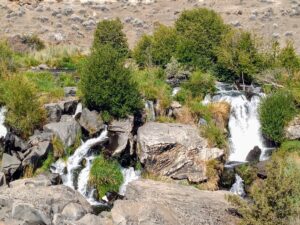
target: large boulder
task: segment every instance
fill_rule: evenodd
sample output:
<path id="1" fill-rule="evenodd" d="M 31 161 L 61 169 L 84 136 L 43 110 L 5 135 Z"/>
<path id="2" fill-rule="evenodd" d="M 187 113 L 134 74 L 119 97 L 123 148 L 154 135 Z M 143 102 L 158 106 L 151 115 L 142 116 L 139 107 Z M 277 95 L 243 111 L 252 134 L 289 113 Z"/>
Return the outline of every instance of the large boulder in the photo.
<path id="1" fill-rule="evenodd" d="M 260 148 L 257 146 L 255 146 L 248 154 L 246 158 L 246 161 L 251 162 L 258 162 L 260 158 L 262 152 Z"/>
<path id="2" fill-rule="evenodd" d="M 27 154 L 25 158 L 23 159 L 22 164 L 24 166 L 32 165 L 35 167 L 40 165 L 42 160 L 43 160 L 47 157 L 48 153 L 52 150 L 52 143 L 49 141 L 42 141 L 44 142 L 40 142 L 36 145 L 27 150 Z"/>
<path id="3" fill-rule="evenodd" d="M 45 104 L 44 107 L 47 113 L 48 122 L 59 122 L 62 115 L 63 110 L 59 104 L 55 103 L 48 103 L 50 104 Z"/>
<path id="4" fill-rule="evenodd" d="M 196 183 L 202 182 L 207 180 L 206 169 L 206 162 L 213 159 L 221 159 L 224 155 L 224 150 L 216 148 L 210 148 L 206 139 L 200 136 L 198 128 L 191 125 L 149 122 L 138 129 L 137 141 L 138 147 L 138 156 L 142 164 L 144 164 L 147 171 L 155 175 L 167 177 L 180 180 L 185 179 L 191 182 Z"/>
<path id="5" fill-rule="evenodd" d="M 0 205 L 1 203 L 0 221 L 6 224 L 13 224 L 12 221 L 19 221 L 19 224 L 71 224 L 85 215 L 85 214 L 93 212 L 90 205 L 81 194 L 66 186 L 62 185 L 51 186 L 51 183 L 46 176 L 41 175 L 34 178 L 18 180 L 10 183 L 10 187 L 0 188 Z"/>
<path id="6" fill-rule="evenodd" d="M 91 135 L 93 135 L 100 132 L 104 127 L 104 123 L 102 119 L 100 114 L 96 111 L 90 111 L 89 109 L 85 108 L 83 108 L 81 114 L 81 115 L 78 121 L 81 126 Z"/>
<path id="7" fill-rule="evenodd" d="M 67 148 L 68 147 L 72 146 L 75 143 L 77 135 L 81 130 L 80 126 L 75 119 L 70 118 L 69 120 L 61 122 L 52 123 L 46 124 L 43 128 L 44 131 L 46 132 L 50 132 L 57 136 Z"/>
<path id="8" fill-rule="evenodd" d="M 134 123 L 134 117 L 128 117 L 127 119 L 117 120 L 112 121 L 108 128 L 108 130 L 110 133 L 110 138 L 109 147 L 112 152 L 113 152 L 112 156 L 119 156 L 123 153 L 127 146 L 131 147 L 130 148 L 130 153 L 133 154 L 133 137 L 131 133 L 133 129 Z"/>
<path id="9" fill-rule="evenodd" d="M 159 224 L 172 225 L 190 224 L 205 225 L 209 224 L 213 225 L 232 225 L 237 224 L 237 218 L 228 213 L 231 206 L 229 204 L 225 199 L 225 195 L 230 193 L 229 192 L 221 191 L 212 192 L 208 191 L 201 191 L 191 186 L 187 186 L 160 182 L 148 180 L 140 180 L 129 183 L 125 194 L 126 200 L 120 200 L 116 201 L 111 212 L 111 216 L 113 224 L 125 225 L 129 224 L 150 225 L 161 225 Z"/>
<path id="10" fill-rule="evenodd" d="M 290 121 L 285 129 L 285 135 L 287 139 L 292 140 L 300 139 L 300 116 L 295 117 L 292 121 Z"/>

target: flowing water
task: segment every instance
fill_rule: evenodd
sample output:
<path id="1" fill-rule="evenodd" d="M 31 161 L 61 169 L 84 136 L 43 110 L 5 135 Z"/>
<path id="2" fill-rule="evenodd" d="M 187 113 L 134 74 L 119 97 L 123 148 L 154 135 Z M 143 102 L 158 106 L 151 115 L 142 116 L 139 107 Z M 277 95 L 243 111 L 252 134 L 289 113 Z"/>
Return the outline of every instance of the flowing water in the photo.
<path id="1" fill-rule="evenodd" d="M 51 172 L 60 174 L 64 185 L 68 186 L 76 190 L 82 194 L 86 198 L 90 204 L 95 205 L 102 204 L 94 199 L 94 195 L 95 189 L 91 189 L 88 184 L 89 175 L 92 165 L 93 160 L 95 159 L 96 155 L 89 153 L 89 150 L 94 146 L 102 143 L 107 140 L 107 129 L 105 129 L 99 137 L 90 139 L 84 143 L 76 150 L 72 156 L 70 156 L 66 162 L 61 159 L 54 163 L 51 168 Z M 132 168 L 121 168 L 121 171 L 124 177 L 124 182 L 120 188 L 120 194 L 124 194 L 128 183 L 139 178 L 140 174 Z"/>
<path id="2" fill-rule="evenodd" d="M 238 90 L 232 85 L 221 83 L 217 83 L 217 93 L 212 97 L 207 95 L 203 103 L 206 104 L 213 102 L 218 102 L 225 101 L 231 105 L 231 109 L 228 127 L 230 132 L 229 141 L 229 148 L 230 152 L 228 162 L 246 162 L 246 158 L 249 152 L 256 146 L 260 148 L 262 152 L 260 160 L 264 160 L 267 156 L 266 153 L 270 148 L 267 147 L 266 142 L 261 132 L 261 127 L 258 114 L 259 105 L 264 95 L 258 87 L 248 86 L 247 89 L 251 88 L 252 97 L 248 99 L 243 91 Z M 230 190 L 234 193 L 243 196 L 245 195 L 243 182 L 242 178 L 236 175 L 236 181 Z"/>
<path id="3" fill-rule="evenodd" d="M 6 128 L 4 125 L 5 119 L 5 114 L 6 110 L 3 106 L 1 109 L 0 107 L 0 138 L 5 137 L 7 133 L 7 129 Z"/>

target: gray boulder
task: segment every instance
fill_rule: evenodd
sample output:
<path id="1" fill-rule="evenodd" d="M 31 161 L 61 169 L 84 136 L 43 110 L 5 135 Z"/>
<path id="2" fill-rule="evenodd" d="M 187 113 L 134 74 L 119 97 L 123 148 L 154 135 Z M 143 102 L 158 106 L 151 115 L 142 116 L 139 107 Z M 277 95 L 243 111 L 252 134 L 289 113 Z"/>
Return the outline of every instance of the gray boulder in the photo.
<path id="1" fill-rule="evenodd" d="M 72 203 L 70 203 L 64 207 L 63 212 L 62 210 L 62 215 L 68 219 L 71 220 L 77 220 L 84 216 L 87 212 L 85 210 L 80 204 L 71 202 Z"/>
<path id="2" fill-rule="evenodd" d="M 193 187 L 147 180 L 140 180 L 129 183 L 126 193 L 126 200 L 116 201 L 111 212 L 111 216 L 113 224 L 125 225 L 129 224 L 150 225 L 158 225 L 162 224 L 169 225 L 195 224 L 200 225 L 232 225 L 237 224 L 237 218 L 234 217 L 227 212 L 230 207 L 224 196 L 230 192 L 220 191 L 211 192 L 209 191 L 201 191 Z"/>
<path id="3" fill-rule="evenodd" d="M 46 158 L 48 154 L 52 149 L 53 147 L 51 142 L 49 141 L 42 141 L 44 142 L 40 142 L 36 145 L 27 150 L 28 154 L 23 160 L 22 163 L 23 166 L 31 165 L 36 166 L 38 166 L 42 160 Z"/>
<path id="4" fill-rule="evenodd" d="M 246 161 L 251 162 L 258 162 L 260 158 L 262 152 L 260 148 L 257 146 L 255 146 L 248 154 L 246 158 Z"/>
<path id="5" fill-rule="evenodd" d="M 293 120 L 290 121 L 285 129 L 285 135 L 287 139 L 292 140 L 300 139 L 300 116 L 295 117 Z"/>
<path id="6" fill-rule="evenodd" d="M 134 117 L 128 117 L 127 119 L 117 120 L 112 121 L 108 128 L 108 130 L 111 134 L 110 143 L 109 149 L 113 152 L 112 156 L 120 156 L 121 152 L 122 154 L 128 145 L 129 145 L 131 154 L 133 154 L 133 137 L 131 133 L 134 125 Z"/>
<path id="7" fill-rule="evenodd" d="M 6 185 L 6 178 L 4 173 L 2 172 L 0 172 L 0 187 Z"/>
<path id="8" fill-rule="evenodd" d="M 102 119 L 100 114 L 96 111 L 91 111 L 88 109 L 83 107 L 81 115 L 78 121 L 81 126 L 87 131 L 88 131 L 90 135 L 93 135 L 101 131 L 104 127 L 104 123 Z"/>
<path id="9" fill-rule="evenodd" d="M 47 113 L 48 122 L 59 122 L 61 117 L 62 113 L 63 110 L 59 104 L 55 103 L 48 103 L 50 104 L 45 104 L 44 107 Z"/>
<path id="10" fill-rule="evenodd" d="M 200 136 L 198 128 L 190 125 L 165 123 L 149 122 L 138 129 L 137 141 L 138 149 L 138 156 L 142 164 L 144 164 L 147 171 L 155 175 L 167 177 L 180 180 L 185 179 L 191 182 L 196 183 L 202 182 L 207 180 L 206 169 L 206 162 L 213 159 L 221 159 L 224 155 L 224 150 L 216 148 L 212 148 L 208 147 L 208 141 Z"/>
<path id="11" fill-rule="evenodd" d="M 12 156 L 8 154 L 4 153 L 2 157 L 2 172 L 4 172 L 4 174 L 11 176 L 19 169 L 21 165 L 21 161 L 15 156 Z"/>
<path id="12" fill-rule="evenodd" d="M 77 87 L 64 87 L 65 98 L 66 97 L 72 97 L 76 96 L 77 91 Z"/>
<path id="13" fill-rule="evenodd" d="M 76 121 L 77 120 L 73 119 L 72 120 L 64 122 L 51 123 L 47 124 L 43 127 L 43 130 L 46 132 L 50 132 L 57 136 L 63 143 L 66 147 L 70 147 L 71 146 L 75 143 L 77 135 L 81 131 L 80 126 Z"/>

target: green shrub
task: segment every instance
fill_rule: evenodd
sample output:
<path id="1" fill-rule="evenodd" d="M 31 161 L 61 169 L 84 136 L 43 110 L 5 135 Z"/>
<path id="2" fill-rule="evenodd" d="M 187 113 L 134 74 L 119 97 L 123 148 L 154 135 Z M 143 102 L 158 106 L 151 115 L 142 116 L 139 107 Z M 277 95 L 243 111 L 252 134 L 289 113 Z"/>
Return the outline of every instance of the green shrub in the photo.
<path id="1" fill-rule="evenodd" d="M 119 53 L 120 57 L 126 57 L 128 54 L 129 50 L 126 37 L 126 35 L 122 32 L 123 26 L 120 20 L 118 19 L 114 19 L 116 20 L 104 20 L 98 23 L 96 30 L 94 35 L 93 50 L 96 50 L 106 45 L 110 45 Z"/>
<path id="2" fill-rule="evenodd" d="M 291 77 L 295 72 L 300 70 L 300 59 L 296 52 L 296 51 L 292 43 L 290 42 L 288 42 L 286 47 L 281 50 L 278 56 L 279 61 L 281 66 L 287 69 L 287 70 Z"/>
<path id="3" fill-rule="evenodd" d="M 6 107 L 8 111 L 6 115 L 6 123 L 18 134 L 22 135 L 23 137 L 27 137 L 32 134 L 35 129 L 40 127 L 44 121 L 45 115 L 44 111 L 40 102 L 38 99 L 37 91 L 33 83 L 30 82 L 26 77 L 19 75 L 12 75 L 1 81 L 0 88 L 0 100 Z"/>
<path id="4" fill-rule="evenodd" d="M 165 76 L 163 70 L 155 68 L 150 69 L 142 70 L 137 70 L 133 72 L 133 80 L 136 84 L 138 88 L 139 91 L 145 99 L 154 101 L 159 100 L 162 109 L 166 109 L 171 103 L 171 92 L 172 92 L 170 87 L 165 81 Z"/>
<path id="5" fill-rule="evenodd" d="M 8 44 L 4 41 L 0 41 L 0 77 L 10 72 L 14 72 L 16 69 L 16 64 L 14 60 L 14 55 L 13 51 L 9 48 Z"/>
<path id="6" fill-rule="evenodd" d="M 283 157 L 275 154 L 267 167 L 267 179 L 256 182 L 250 190 L 250 196 L 253 200 L 248 203 L 238 197 L 229 197 L 229 200 L 235 205 L 236 205 L 239 212 L 242 216 L 241 224 L 244 225 L 290 225 L 299 224 L 300 202 L 300 172 L 299 155 L 289 154 Z"/>
<path id="7" fill-rule="evenodd" d="M 187 10 L 183 11 L 182 13 L 175 23 L 175 27 L 179 35 L 179 38 L 177 50 L 177 57 L 180 62 L 205 70 L 211 67 L 216 60 L 214 49 L 219 46 L 222 37 L 228 30 L 228 26 L 225 25 L 221 17 L 215 12 L 211 10 L 203 8 L 197 8 L 199 9 Z"/>
<path id="8" fill-rule="evenodd" d="M 291 120 L 296 113 L 296 108 L 293 100 L 293 96 L 289 92 L 284 91 L 280 91 L 268 96 L 262 100 L 260 107 L 259 113 L 262 129 L 263 134 L 268 138 L 276 142 L 277 143 L 281 143 L 284 139 L 284 127 L 289 120 Z"/>
<path id="9" fill-rule="evenodd" d="M 45 45 L 43 41 L 36 35 L 25 35 L 20 38 L 22 38 L 22 42 L 30 47 L 31 50 L 35 50 L 39 51 L 45 48 Z"/>
<path id="10" fill-rule="evenodd" d="M 55 159 L 53 153 L 54 152 L 49 152 L 47 157 L 45 161 L 43 162 L 42 166 L 35 171 L 35 175 L 36 175 L 49 171 L 49 170 L 51 166 L 55 161 Z"/>
<path id="11" fill-rule="evenodd" d="M 225 69 L 218 72 L 223 76 L 223 72 L 225 71 L 225 73 L 229 71 L 235 75 L 235 77 L 240 79 L 240 82 L 251 82 L 253 78 L 252 75 L 257 73 L 261 70 L 262 64 L 262 57 L 258 51 L 257 42 L 255 38 L 251 33 L 242 31 L 233 30 L 222 38 L 222 42 L 220 46 L 216 50 L 217 57 L 218 61 L 218 67 Z"/>
<path id="12" fill-rule="evenodd" d="M 120 187 L 123 182 L 123 176 L 121 172 L 120 167 L 116 161 L 107 160 L 102 156 L 98 156 L 93 162 L 90 173 L 89 180 L 90 185 L 94 185 L 97 190 L 99 194 L 99 197 L 103 197 L 108 191 L 119 192 Z"/>
<path id="13" fill-rule="evenodd" d="M 216 91 L 215 84 L 215 78 L 211 75 L 207 73 L 203 73 L 199 71 L 197 71 L 193 73 L 191 77 L 187 82 L 183 84 L 183 90 L 188 90 L 192 95 L 193 98 L 198 97 L 203 98 L 208 94 L 212 94 Z"/>
<path id="14" fill-rule="evenodd" d="M 84 102 L 88 108 L 98 110 L 103 112 L 106 111 L 111 115 L 115 117 L 125 117 L 129 114 L 133 114 L 142 108 L 142 102 L 135 83 L 132 80 L 132 75 L 130 71 L 124 67 L 124 63 L 120 58 L 119 54 L 114 48 L 109 45 L 106 45 L 92 52 L 92 54 L 86 59 L 84 64 L 80 71 L 81 75 L 81 82 L 80 87 L 83 97 Z"/>
<path id="15" fill-rule="evenodd" d="M 300 154 L 300 141 L 296 140 L 292 140 L 294 141 L 286 141 L 282 143 L 279 149 L 278 154 L 281 154 L 286 155 L 284 154 L 295 152 Z"/>
<path id="16" fill-rule="evenodd" d="M 175 55 L 176 51 L 177 41 L 177 35 L 175 29 L 171 27 L 169 27 L 159 24 L 156 28 L 152 36 L 144 35 L 139 42 L 134 50 L 134 54 L 133 55 L 140 66 L 143 67 L 146 65 L 153 65 L 164 66 L 170 61 L 171 57 Z"/>
<path id="17" fill-rule="evenodd" d="M 209 146 L 212 147 L 225 148 L 227 147 L 227 143 L 226 138 L 222 130 L 214 124 L 212 123 L 206 124 L 208 125 L 203 126 L 201 131 L 203 136 L 208 139 Z"/>

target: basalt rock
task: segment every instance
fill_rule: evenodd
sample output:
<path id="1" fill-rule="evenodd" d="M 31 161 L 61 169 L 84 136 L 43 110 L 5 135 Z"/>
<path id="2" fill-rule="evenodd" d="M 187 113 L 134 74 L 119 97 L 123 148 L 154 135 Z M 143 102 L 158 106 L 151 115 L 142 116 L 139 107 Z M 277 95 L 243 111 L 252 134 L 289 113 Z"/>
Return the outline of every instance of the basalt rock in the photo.
<path id="1" fill-rule="evenodd" d="M 2 172 L 6 175 L 10 177 L 12 177 L 19 169 L 21 165 L 21 161 L 15 156 L 14 156 L 4 153 L 2 157 Z"/>
<path id="2" fill-rule="evenodd" d="M 81 126 L 92 136 L 95 134 L 99 133 L 104 127 L 104 123 L 102 119 L 100 114 L 96 111 L 90 111 L 89 109 L 85 108 L 83 108 L 81 114 L 81 115 L 78 121 Z"/>
<path id="3" fill-rule="evenodd" d="M 206 139 L 200 136 L 199 131 L 196 127 L 191 125 L 177 124 L 161 123 L 149 122 L 138 129 L 137 141 L 138 149 L 137 153 L 141 163 L 145 165 L 145 169 L 149 172 L 155 175 L 180 180 L 186 179 L 191 182 L 196 183 L 202 182 L 208 179 L 206 172 L 206 162 L 213 159 L 221 159 L 224 155 L 224 150 L 216 148 L 210 148 Z"/>
<path id="4" fill-rule="evenodd" d="M 248 154 L 246 158 L 246 161 L 251 162 L 258 162 L 260 158 L 262 152 L 260 148 L 257 146 L 255 146 Z"/>

